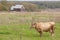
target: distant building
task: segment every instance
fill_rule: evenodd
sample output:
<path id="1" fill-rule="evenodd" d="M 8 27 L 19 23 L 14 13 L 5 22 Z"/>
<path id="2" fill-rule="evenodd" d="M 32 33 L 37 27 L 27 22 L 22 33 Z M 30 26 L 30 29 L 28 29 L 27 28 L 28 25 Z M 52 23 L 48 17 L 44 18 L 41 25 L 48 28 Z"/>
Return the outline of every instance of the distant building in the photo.
<path id="1" fill-rule="evenodd" d="M 14 5 L 16 6 L 11 6 L 10 10 L 13 11 L 25 11 L 25 7 L 22 5 Z"/>

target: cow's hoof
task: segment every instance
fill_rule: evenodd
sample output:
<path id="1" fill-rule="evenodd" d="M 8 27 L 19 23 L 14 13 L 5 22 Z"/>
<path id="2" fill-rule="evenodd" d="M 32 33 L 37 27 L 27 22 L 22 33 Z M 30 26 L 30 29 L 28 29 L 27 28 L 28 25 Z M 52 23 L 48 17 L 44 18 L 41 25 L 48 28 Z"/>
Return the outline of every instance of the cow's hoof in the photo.
<path id="1" fill-rule="evenodd" d="M 52 34 L 52 38 L 54 35 L 55 34 Z"/>

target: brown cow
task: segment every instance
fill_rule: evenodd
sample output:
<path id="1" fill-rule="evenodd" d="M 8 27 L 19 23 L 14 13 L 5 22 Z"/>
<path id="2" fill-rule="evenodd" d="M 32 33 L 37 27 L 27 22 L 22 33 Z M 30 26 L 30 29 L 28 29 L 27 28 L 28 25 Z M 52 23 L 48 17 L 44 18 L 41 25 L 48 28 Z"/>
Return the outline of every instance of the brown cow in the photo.
<path id="1" fill-rule="evenodd" d="M 54 35 L 54 28 L 55 22 L 35 22 L 37 23 L 32 23 L 32 24 L 31 28 L 35 28 L 40 34 L 41 37 L 43 33 L 44 32 L 50 32 L 53 37 Z"/>

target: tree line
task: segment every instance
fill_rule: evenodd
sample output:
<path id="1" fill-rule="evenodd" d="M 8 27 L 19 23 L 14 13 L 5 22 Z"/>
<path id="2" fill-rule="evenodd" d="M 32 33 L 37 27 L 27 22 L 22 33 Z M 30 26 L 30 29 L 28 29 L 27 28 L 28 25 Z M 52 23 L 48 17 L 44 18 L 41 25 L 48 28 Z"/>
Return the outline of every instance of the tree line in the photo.
<path id="1" fill-rule="evenodd" d="M 60 8 L 60 2 L 56 1 L 55 2 L 49 1 L 51 2 L 46 1 L 40 2 L 42 1 L 38 2 L 39 1 L 34 2 L 30 1 L 31 2 L 21 2 L 15 1 L 17 2 L 13 1 L 8 2 L 10 1 L 0 1 L 0 11 L 10 11 L 10 7 L 14 5 L 19 4 L 24 5 L 25 9 L 25 10 L 30 12 L 31 11 L 41 11 L 41 9 L 49 9 L 50 8 L 51 9 Z"/>

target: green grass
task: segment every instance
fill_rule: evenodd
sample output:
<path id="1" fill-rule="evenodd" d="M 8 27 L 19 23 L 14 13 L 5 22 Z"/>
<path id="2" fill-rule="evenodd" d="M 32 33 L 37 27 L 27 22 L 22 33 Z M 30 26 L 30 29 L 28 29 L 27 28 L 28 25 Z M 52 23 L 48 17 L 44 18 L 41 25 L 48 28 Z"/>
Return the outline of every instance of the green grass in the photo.
<path id="1" fill-rule="evenodd" d="M 29 13 L 29 14 L 19 14 L 19 13 L 18 14 L 2 14 L 2 13 L 0 14 L 0 40 L 60 40 L 60 23 L 56 23 L 55 27 L 57 28 L 55 29 L 55 36 L 54 37 L 51 37 L 50 33 L 47 32 L 47 33 L 45 32 L 43 33 L 43 37 L 40 37 L 40 34 L 35 29 L 30 29 L 31 18 L 30 20 L 31 16 L 34 16 L 36 18 L 42 17 L 43 15 L 38 16 L 39 14 L 36 14 L 36 15 L 35 14 L 31 14 Z M 44 15 L 44 18 L 47 17 L 47 16 L 50 17 L 49 15 Z M 29 15 L 30 14 L 30 15 Z M 21 16 L 20 15 L 21 15 Z"/>
<path id="2" fill-rule="evenodd" d="M 60 24 L 59 26 L 60 23 L 57 23 L 56 26 L 55 32 L 55 36 L 53 37 L 51 37 L 50 33 L 45 33 L 44 31 L 43 37 L 40 37 L 40 35 L 35 29 L 31 29 L 30 31 L 29 26 L 29 24 L 22 24 L 24 25 L 20 24 L 18 25 L 14 24 L 4 25 L 5 26 L 1 25 L 0 28 L 0 40 L 60 40 L 60 26 L 59 28 Z"/>

